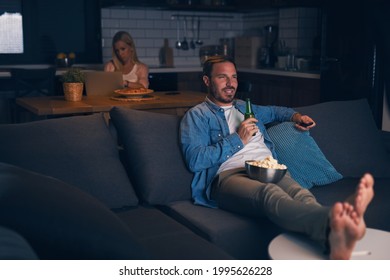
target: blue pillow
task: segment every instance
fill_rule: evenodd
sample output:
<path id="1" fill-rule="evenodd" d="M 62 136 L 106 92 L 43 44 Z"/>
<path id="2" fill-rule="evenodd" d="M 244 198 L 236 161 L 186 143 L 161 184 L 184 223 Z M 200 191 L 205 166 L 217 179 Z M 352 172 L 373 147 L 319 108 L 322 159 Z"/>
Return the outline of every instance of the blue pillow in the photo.
<path id="1" fill-rule="evenodd" d="M 342 176 L 325 157 L 324 155 L 308 131 L 300 131 L 294 127 L 294 123 L 290 122 L 284 122 L 271 127 L 267 130 L 275 146 L 275 147 L 279 162 L 286 165 L 293 178 L 303 187 L 308 189 L 316 185 L 325 185 L 340 180 Z"/>

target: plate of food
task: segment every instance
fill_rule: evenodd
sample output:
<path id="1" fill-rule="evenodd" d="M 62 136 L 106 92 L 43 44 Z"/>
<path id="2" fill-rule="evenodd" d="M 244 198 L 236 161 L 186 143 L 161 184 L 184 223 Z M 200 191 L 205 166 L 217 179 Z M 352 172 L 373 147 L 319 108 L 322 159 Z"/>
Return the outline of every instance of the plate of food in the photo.
<path id="1" fill-rule="evenodd" d="M 138 96 L 148 94 L 153 92 L 153 90 L 145 88 L 123 88 L 115 90 L 114 89 L 114 93 L 121 95 L 128 96 Z"/>

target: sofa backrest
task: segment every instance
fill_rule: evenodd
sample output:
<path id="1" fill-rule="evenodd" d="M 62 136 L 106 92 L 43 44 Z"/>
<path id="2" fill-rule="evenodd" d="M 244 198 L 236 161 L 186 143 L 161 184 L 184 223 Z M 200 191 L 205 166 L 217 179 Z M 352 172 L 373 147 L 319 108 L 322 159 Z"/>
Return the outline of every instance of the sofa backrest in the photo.
<path id="1" fill-rule="evenodd" d="M 121 107 L 115 107 L 110 113 L 111 119 L 117 131 L 119 141 L 123 144 L 127 169 L 132 183 L 140 199 L 150 204 L 164 205 L 170 202 L 185 199 L 191 199 L 191 188 L 192 174 L 187 168 L 181 153 L 179 142 L 179 125 L 181 118 L 176 116 L 129 109 Z M 317 126 L 310 130 L 310 134 L 326 158 L 333 166 L 329 165 L 320 170 L 322 177 L 317 176 L 310 185 L 321 184 L 321 181 L 332 182 L 341 178 L 338 172 L 345 177 L 361 177 L 363 173 L 370 172 L 377 177 L 390 177 L 390 162 L 379 132 L 374 123 L 369 106 L 366 100 L 356 100 L 354 101 L 337 101 L 296 108 L 299 112 L 310 115 L 316 122 Z"/>
<path id="2" fill-rule="evenodd" d="M 180 150 L 179 141 L 179 129 L 180 117 L 117 107 L 111 111 L 111 119 L 119 140 L 124 147 L 125 168 L 118 157 L 117 144 L 106 125 L 104 118 L 99 114 L 48 120 L 19 124 L 0 125 L 0 161 L 15 165 L 49 176 L 57 178 L 75 186 L 93 195 L 110 208 L 118 208 L 138 205 L 138 198 L 150 204 L 166 204 L 173 201 L 191 199 L 191 189 L 192 173 L 187 169 Z M 379 131 L 376 127 L 366 100 L 330 102 L 297 108 L 301 113 L 310 115 L 318 125 L 309 132 L 326 157 L 344 177 L 359 177 L 365 172 L 370 172 L 376 177 L 390 178 L 390 161 Z"/>
<path id="3" fill-rule="evenodd" d="M 110 208 L 119 208 L 138 205 L 138 199 L 120 160 L 116 143 L 109 130 L 102 115 L 96 114 L 94 115 L 69 117 L 17 124 L 6 124 L 0 126 L 0 161 L 14 165 L 48 176 L 54 177 L 74 186 L 94 196 Z"/>

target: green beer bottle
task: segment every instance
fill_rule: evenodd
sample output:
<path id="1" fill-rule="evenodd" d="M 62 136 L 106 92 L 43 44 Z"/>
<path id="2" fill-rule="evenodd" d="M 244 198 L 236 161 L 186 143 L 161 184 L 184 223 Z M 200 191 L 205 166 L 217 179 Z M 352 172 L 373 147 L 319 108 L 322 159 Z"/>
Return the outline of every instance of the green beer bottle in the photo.
<path id="1" fill-rule="evenodd" d="M 252 107 L 251 103 L 250 98 L 246 98 L 246 111 L 244 115 L 245 120 L 249 118 L 253 118 L 255 117 L 253 111 L 252 112 Z M 254 136 L 257 134 L 255 133 L 252 135 Z"/>
<path id="2" fill-rule="evenodd" d="M 254 118 L 254 115 L 252 111 L 252 107 L 251 103 L 250 98 L 246 98 L 246 109 L 245 116 L 244 114 L 245 119 L 252 118 Z"/>

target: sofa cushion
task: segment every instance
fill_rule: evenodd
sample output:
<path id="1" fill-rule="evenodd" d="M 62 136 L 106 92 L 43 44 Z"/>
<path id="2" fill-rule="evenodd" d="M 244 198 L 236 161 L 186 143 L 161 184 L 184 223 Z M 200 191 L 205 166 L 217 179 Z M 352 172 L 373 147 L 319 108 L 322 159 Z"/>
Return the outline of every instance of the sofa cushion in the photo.
<path id="1" fill-rule="evenodd" d="M 112 212 L 95 198 L 80 190 L 57 179 L 32 172 L 8 164 L 0 163 L 0 224 L 18 233 L 27 240 L 40 259 L 140 259 L 148 257 L 128 227 Z"/>
<path id="2" fill-rule="evenodd" d="M 186 226 L 201 236 L 224 250 L 236 259 L 268 259 L 268 246 L 271 240 L 281 232 L 281 229 L 266 218 L 252 218 L 229 212 L 219 209 L 210 208 L 198 205 L 194 205 L 192 201 L 188 200 L 186 201 L 177 201 L 161 207 L 167 214 Z"/>
<path id="3" fill-rule="evenodd" d="M 148 207 L 140 206 L 136 209 L 132 209 L 128 211 L 122 211 L 117 214 L 119 218 L 131 228 L 140 244 L 150 253 L 151 258 L 160 260 L 164 259 L 175 260 L 187 260 L 200 259 L 207 260 L 216 259 L 220 260 L 225 259 L 231 259 L 233 258 L 224 251 L 193 232 L 185 226 L 181 224 L 154 207 Z"/>
<path id="4" fill-rule="evenodd" d="M 124 107 L 115 107 L 110 112 L 111 118 L 114 125 L 117 129 L 119 138 L 124 147 L 128 170 L 130 177 L 139 197 L 150 204 L 165 204 L 171 201 L 186 199 L 190 199 L 191 195 L 190 184 L 191 186 L 192 174 L 187 169 L 182 156 L 179 145 L 179 127 L 180 119 L 178 116 L 148 112 L 123 108 Z"/>
<path id="5" fill-rule="evenodd" d="M 390 160 L 387 153 L 379 131 L 374 122 L 370 108 L 365 99 L 349 101 L 339 101 L 327 102 L 310 106 L 297 108 L 296 109 L 303 114 L 307 114 L 313 118 L 317 126 L 310 130 L 312 136 L 326 157 L 341 174 L 345 177 L 360 177 L 363 173 L 368 172 L 372 173 L 376 177 L 390 177 Z"/>
<path id="6" fill-rule="evenodd" d="M 304 188 L 310 188 L 314 185 L 325 185 L 336 181 L 342 178 L 342 176 L 325 157 L 308 131 L 299 131 L 292 122 L 284 122 L 268 128 L 268 132 L 275 145 L 276 152 L 278 156 L 278 161 L 286 165 L 293 178 Z"/>
<path id="7" fill-rule="evenodd" d="M 137 205 L 138 201 L 124 168 L 120 161 L 116 145 L 101 114 L 82 116 L 45 120 L 27 123 L 0 125 L 0 161 L 16 165 L 40 173 L 57 178 L 78 187 L 98 198 L 110 208 L 117 208 Z"/>

